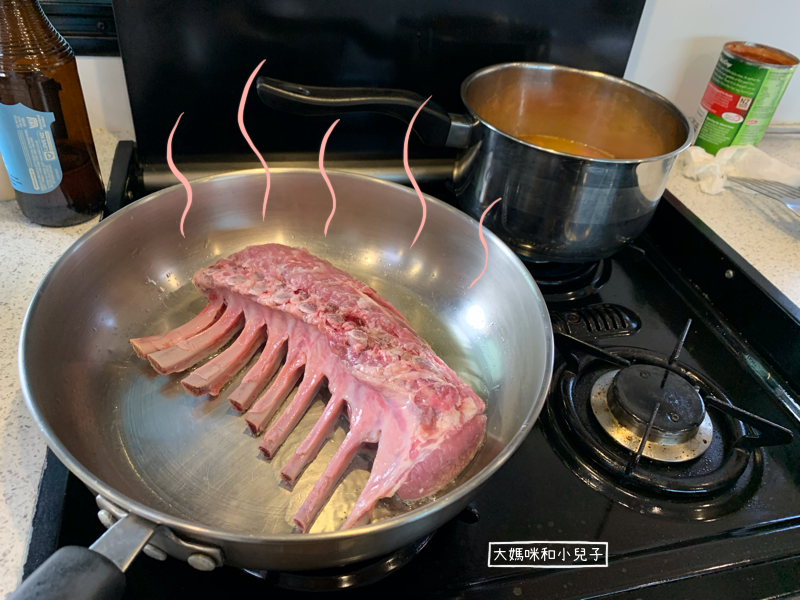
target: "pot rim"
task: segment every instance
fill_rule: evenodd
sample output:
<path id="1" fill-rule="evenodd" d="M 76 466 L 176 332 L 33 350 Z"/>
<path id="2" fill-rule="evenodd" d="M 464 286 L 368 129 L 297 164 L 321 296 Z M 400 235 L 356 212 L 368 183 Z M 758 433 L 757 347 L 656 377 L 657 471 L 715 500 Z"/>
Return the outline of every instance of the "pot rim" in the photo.
<path id="1" fill-rule="evenodd" d="M 600 72 L 580 69 L 547 63 L 529 62 L 511 62 L 497 64 L 482 68 L 468 76 L 462 83 L 460 91 L 461 99 L 472 118 L 498 134 L 512 141 L 530 148 L 564 158 L 592 163 L 611 164 L 638 164 L 665 160 L 673 158 L 693 144 L 694 136 L 694 127 L 684 113 L 672 102 L 656 92 L 630 81 Z M 613 159 L 588 157 L 566 153 L 541 146 L 525 141 L 499 129 L 479 116 L 474 110 L 466 98 L 467 88 L 476 80 L 490 73 L 515 68 L 560 71 L 580 74 L 596 79 L 602 79 L 634 90 L 662 104 L 674 113 L 678 121 L 686 127 L 686 139 L 678 148 L 670 152 L 653 157 L 630 159 Z"/>

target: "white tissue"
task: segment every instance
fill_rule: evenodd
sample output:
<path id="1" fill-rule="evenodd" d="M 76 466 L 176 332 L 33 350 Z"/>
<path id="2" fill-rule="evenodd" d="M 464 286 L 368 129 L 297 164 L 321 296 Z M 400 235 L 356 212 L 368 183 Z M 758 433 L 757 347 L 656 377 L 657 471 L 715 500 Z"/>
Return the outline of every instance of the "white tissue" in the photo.
<path id="1" fill-rule="evenodd" d="M 800 186 L 800 171 L 786 165 L 753 146 L 746 145 L 722 148 L 715 157 L 698 146 L 692 146 L 679 156 L 679 168 L 685 177 L 699 181 L 701 190 L 708 194 L 719 194 L 728 183 L 728 176 L 764 179 L 781 182 L 796 187 Z"/>

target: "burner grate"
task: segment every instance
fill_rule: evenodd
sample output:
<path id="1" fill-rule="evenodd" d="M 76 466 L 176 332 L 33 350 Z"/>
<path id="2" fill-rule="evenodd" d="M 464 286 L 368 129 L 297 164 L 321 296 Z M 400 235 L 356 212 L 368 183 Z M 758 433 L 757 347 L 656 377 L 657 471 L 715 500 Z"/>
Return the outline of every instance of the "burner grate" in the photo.
<path id="1" fill-rule="evenodd" d="M 601 289 L 609 280 L 611 273 L 611 262 L 607 259 L 603 259 L 597 262 L 587 263 L 541 263 L 525 261 L 526 266 L 536 282 L 546 302 L 558 302 L 574 300 L 592 295 Z"/>

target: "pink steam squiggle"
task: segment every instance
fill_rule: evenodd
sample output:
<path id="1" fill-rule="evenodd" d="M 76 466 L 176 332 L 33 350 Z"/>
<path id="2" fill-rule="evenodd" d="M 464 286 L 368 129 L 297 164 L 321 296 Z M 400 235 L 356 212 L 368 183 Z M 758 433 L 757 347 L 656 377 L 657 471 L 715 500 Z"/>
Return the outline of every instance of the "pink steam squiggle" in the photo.
<path id="1" fill-rule="evenodd" d="M 266 187 L 262 210 L 262 222 L 265 218 L 265 215 L 270 188 L 270 174 L 268 166 L 266 162 L 255 146 L 246 130 L 243 119 L 246 100 L 253 81 L 265 61 L 266 60 L 262 60 L 250 76 L 247 81 L 241 97 L 238 112 L 238 122 L 240 130 L 244 138 L 263 166 L 266 174 Z"/>
<path id="2" fill-rule="evenodd" d="M 336 210 L 336 199 L 334 190 L 330 181 L 325 171 L 323 164 L 325 150 L 327 142 L 334 128 L 340 120 L 338 118 L 329 128 L 323 138 L 320 149 L 319 158 L 319 169 L 330 191 L 332 199 L 332 210 L 326 222 L 324 230 L 324 235 L 326 238 L 329 225 L 333 217 Z"/>
<path id="3" fill-rule="evenodd" d="M 483 233 L 483 224 L 485 216 L 494 205 L 499 202 L 502 198 L 498 198 L 487 207 L 482 214 L 479 224 L 479 235 L 482 246 L 483 245 L 485 252 L 485 263 L 483 269 L 478 277 L 470 285 L 468 289 L 471 289 L 482 277 L 484 275 L 488 265 L 488 248 Z"/>
<path id="4" fill-rule="evenodd" d="M 422 219 L 417 233 L 411 245 L 412 249 L 422 231 L 426 220 L 426 216 L 427 212 L 426 203 L 419 187 L 411 171 L 408 161 L 408 148 L 410 136 L 414 123 L 418 115 L 427 102 L 431 99 L 432 95 L 422 103 L 417 110 L 411 120 L 408 127 L 404 143 L 403 158 L 405 170 L 410 180 L 412 185 L 416 192 L 422 205 Z"/>
<path id="5" fill-rule="evenodd" d="M 169 167 L 171 171 L 183 185 L 187 193 L 187 203 L 182 215 L 180 223 L 180 233 L 185 239 L 184 226 L 184 222 L 192 203 L 192 189 L 187 179 L 176 167 L 173 161 L 172 154 L 172 143 L 175 132 L 184 113 L 181 113 L 178 118 L 168 138 L 166 156 Z"/>

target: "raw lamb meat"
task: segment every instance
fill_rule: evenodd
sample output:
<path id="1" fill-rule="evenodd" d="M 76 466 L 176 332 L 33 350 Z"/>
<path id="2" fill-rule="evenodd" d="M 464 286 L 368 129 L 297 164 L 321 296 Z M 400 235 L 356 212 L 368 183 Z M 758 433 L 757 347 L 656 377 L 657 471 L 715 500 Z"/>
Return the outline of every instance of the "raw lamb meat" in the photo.
<path id="1" fill-rule="evenodd" d="M 192 281 L 210 302 L 195 319 L 166 334 L 130 340 L 136 352 L 162 374 L 185 371 L 239 335 L 226 350 L 187 376 L 181 383 L 190 394 L 217 394 L 263 345 L 263 353 L 229 397 L 232 407 L 246 413 L 246 421 L 254 434 L 263 431 L 298 381 L 300 387 L 290 403 L 264 434 L 259 448 L 268 459 L 273 457 L 326 382 L 331 396 L 321 418 L 280 471 L 285 482 L 294 483 L 331 434 L 342 411 L 347 410 L 351 430 L 293 519 L 300 530 L 307 531 L 359 449 L 366 443 L 378 444 L 369 479 L 342 529 L 367 523 L 378 499 L 395 495 L 406 502 L 432 495 L 457 476 L 473 458 L 486 433 L 485 403 L 451 370 L 414 331 L 406 319 L 376 291 L 305 250 L 272 243 L 248 248 L 197 272 Z"/>

